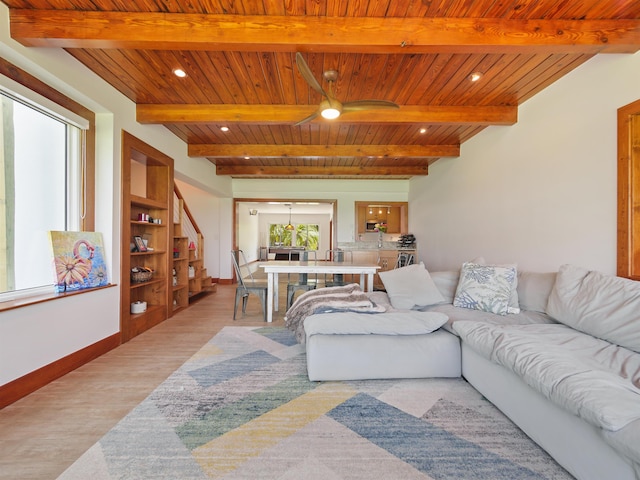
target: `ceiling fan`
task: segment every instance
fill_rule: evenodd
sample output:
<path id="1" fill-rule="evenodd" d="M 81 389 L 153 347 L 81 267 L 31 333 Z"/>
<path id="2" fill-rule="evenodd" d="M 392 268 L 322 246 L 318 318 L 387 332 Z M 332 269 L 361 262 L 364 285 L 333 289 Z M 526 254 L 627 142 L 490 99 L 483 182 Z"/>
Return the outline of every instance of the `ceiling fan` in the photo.
<path id="1" fill-rule="evenodd" d="M 337 70 L 328 70 L 323 73 L 323 77 L 330 85 L 327 93 L 313 75 L 301 52 L 296 52 L 296 64 L 302 76 L 310 86 L 312 88 L 324 97 L 319 106 L 318 110 L 309 116 L 296 123 L 295 127 L 311 121 L 319 115 L 330 120 L 337 118 L 343 113 L 374 109 L 379 109 L 400 108 L 397 104 L 389 101 L 368 99 L 369 100 L 359 100 L 342 103 L 335 96 L 333 90 L 333 85 L 337 78 L 338 74 Z"/>

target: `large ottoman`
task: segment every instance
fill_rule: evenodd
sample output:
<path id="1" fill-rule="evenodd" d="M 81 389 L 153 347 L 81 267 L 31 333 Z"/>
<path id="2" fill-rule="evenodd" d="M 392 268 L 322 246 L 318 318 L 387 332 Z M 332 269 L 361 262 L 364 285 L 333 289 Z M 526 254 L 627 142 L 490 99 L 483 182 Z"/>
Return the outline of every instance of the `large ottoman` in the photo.
<path id="1" fill-rule="evenodd" d="M 402 312 L 371 314 L 342 312 L 310 315 L 304 321 L 308 377 L 313 381 L 440 377 L 461 377 L 461 359 L 460 342 L 458 337 L 440 328 L 447 320 L 447 316 L 437 312 Z"/>

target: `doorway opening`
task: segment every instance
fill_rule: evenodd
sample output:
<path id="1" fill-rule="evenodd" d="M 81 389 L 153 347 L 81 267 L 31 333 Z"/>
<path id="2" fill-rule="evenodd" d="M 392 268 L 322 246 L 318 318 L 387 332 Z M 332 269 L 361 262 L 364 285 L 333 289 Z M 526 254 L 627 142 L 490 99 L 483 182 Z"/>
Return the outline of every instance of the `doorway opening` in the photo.
<path id="1" fill-rule="evenodd" d="M 280 259 L 287 248 L 316 250 L 318 258 L 323 258 L 325 251 L 333 249 L 337 244 L 337 200 L 327 199 L 300 199 L 272 198 L 268 199 L 236 198 L 233 205 L 233 242 L 234 248 L 243 250 L 249 263 L 256 263 L 262 260 L 275 259 L 278 252 L 280 252 Z M 294 228 L 287 228 L 290 224 Z"/>

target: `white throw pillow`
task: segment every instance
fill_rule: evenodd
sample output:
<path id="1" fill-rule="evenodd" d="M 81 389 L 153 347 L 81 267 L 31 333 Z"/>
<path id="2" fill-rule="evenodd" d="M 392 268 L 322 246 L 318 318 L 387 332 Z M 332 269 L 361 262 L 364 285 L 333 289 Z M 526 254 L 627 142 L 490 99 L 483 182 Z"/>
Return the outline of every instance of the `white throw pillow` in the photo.
<path id="1" fill-rule="evenodd" d="M 379 276 L 383 283 L 391 302 L 392 306 L 397 309 L 409 309 L 431 305 L 439 303 L 444 303 L 445 300 L 431 278 L 423 263 L 419 263 L 384 272 L 380 272 Z"/>
<path id="2" fill-rule="evenodd" d="M 620 277 L 612 276 L 571 265 L 561 265 L 547 306 L 547 313 L 558 321 L 575 329 L 640 353 L 640 282 Z"/>
<path id="3" fill-rule="evenodd" d="M 514 289 L 517 276 L 517 271 L 514 265 L 509 266 L 487 265 L 467 262 L 462 265 L 460 277 L 453 304 L 457 307 L 480 310 L 501 315 L 509 314 L 509 302 Z"/>
<path id="4" fill-rule="evenodd" d="M 507 313 L 512 314 L 516 314 L 520 313 L 520 309 L 518 293 L 518 275 L 516 275 L 513 286 L 511 294 Z M 478 257 L 469 262 L 471 263 L 483 265 L 488 265 L 483 257 Z M 517 264 L 500 264 L 495 266 L 506 267 L 513 267 L 517 269 Z"/>

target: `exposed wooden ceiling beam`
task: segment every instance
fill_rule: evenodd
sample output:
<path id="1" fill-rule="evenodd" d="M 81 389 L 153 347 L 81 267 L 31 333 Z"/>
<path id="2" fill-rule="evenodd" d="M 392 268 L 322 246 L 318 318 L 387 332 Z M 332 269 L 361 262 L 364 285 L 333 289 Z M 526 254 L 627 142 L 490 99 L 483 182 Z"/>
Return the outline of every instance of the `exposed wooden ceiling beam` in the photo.
<path id="1" fill-rule="evenodd" d="M 404 177 L 408 177 L 416 175 L 428 175 L 428 165 L 402 166 L 396 166 L 392 165 L 384 166 L 333 166 L 329 167 L 323 166 L 272 166 L 250 165 L 235 165 L 224 163 L 215 165 L 217 175 L 265 177 L 308 176 L 323 177 L 366 176 Z"/>
<path id="2" fill-rule="evenodd" d="M 361 157 L 392 158 L 396 157 L 423 158 L 458 157 L 460 152 L 460 145 L 284 145 L 248 144 L 240 145 L 218 144 L 189 144 L 188 149 L 188 155 L 192 157 L 223 158 L 241 158 L 245 157 L 276 158 L 290 158 L 301 157 L 310 158 L 333 157 Z"/>
<path id="3" fill-rule="evenodd" d="M 454 51 L 458 53 L 532 53 L 541 52 L 594 54 L 599 53 L 632 53 L 640 49 L 640 19 L 603 20 L 535 20 L 472 18 L 436 18 L 285 16 L 210 15 L 148 12 L 119 12 L 60 10 L 10 9 L 11 36 L 25 46 L 80 48 L 162 49 L 167 50 L 314 51 L 356 53 L 425 53 Z"/>
<path id="4" fill-rule="evenodd" d="M 138 122 L 146 124 L 199 123 L 227 124 L 232 123 L 273 124 L 295 123 L 313 113 L 317 107 L 310 105 L 305 106 L 289 105 L 240 105 L 232 104 L 206 105 L 192 104 L 184 105 L 162 104 L 138 104 L 136 108 L 136 117 Z M 375 110 L 375 116 L 369 111 L 351 112 L 333 120 L 318 119 L 314 122 L 349 123 L 376 123 L 405 124 L 409 123 L 432 124 L 514 125 L 517 121 L 517 106 L 426 106 L 408 105 L 401 106 L 399 110 Z"/>

